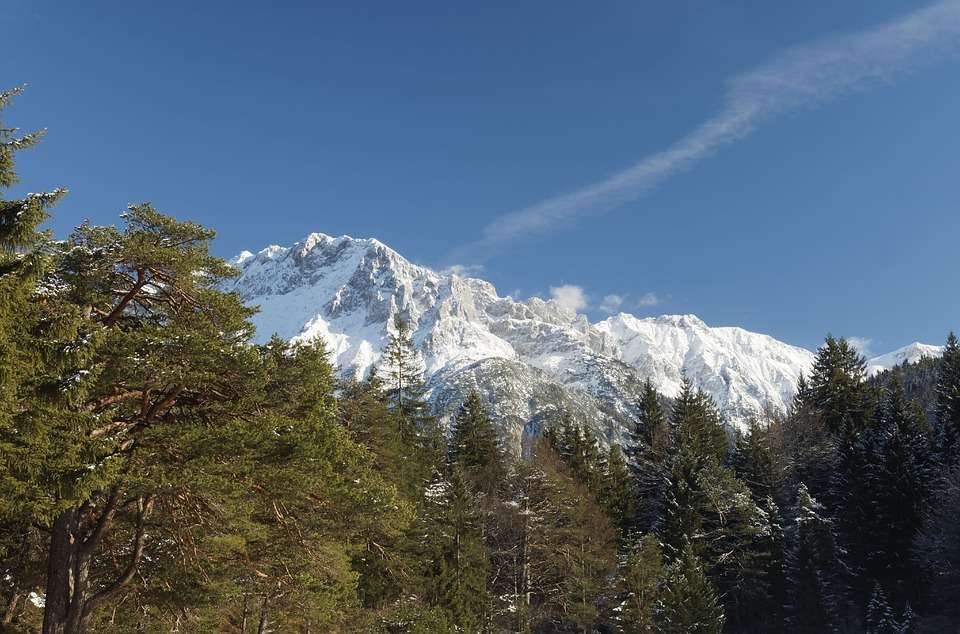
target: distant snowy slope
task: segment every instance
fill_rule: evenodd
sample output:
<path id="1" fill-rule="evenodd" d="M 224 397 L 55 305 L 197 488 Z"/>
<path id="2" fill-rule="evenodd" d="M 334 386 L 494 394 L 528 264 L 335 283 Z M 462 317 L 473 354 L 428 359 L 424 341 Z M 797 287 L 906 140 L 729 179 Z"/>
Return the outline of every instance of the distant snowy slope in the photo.
<path id="1" fill-rule="evenodd" d="M 886 354 L 867 359 L 867 373 L 871 376 L 885 370 L 907 362 L 913 363 L 925 357 L 939 358 L 943 352 L 943 347 L 915 342 Z"/>

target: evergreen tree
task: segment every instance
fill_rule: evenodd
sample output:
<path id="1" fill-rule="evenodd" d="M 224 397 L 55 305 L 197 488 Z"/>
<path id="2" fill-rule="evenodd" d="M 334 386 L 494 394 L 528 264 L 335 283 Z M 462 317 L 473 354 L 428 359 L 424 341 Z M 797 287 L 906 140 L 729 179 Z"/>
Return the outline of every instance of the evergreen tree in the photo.
<path id="1" fill-rule="evenodd" d="M 425 390 L 423 361 L 414 346 L 409 323 L 397 313 L 394 318 L 388 342 L 383 351 L 381 362 L 376 371 L 384 387 L 388 400 L 397 413 L 401 434 L 411 439 L 431 431 L 426 428 L 431 421 L 424 397 Z"/>
<path id="2" fill-rule="evenodd" d="M 860 527 L 862 550 L 868 553 L 862 564 L 866 577 L 875 579 L 891 592 L 894 604 L 902 607 L 905 602 L 919 598 L 916 592 L 922 581 L 910 552 L 911 544 L 922 523 L 934 484 L 934 460 L 918 410 L 906 401 L 900 381 L 895 378 L 882 401 L 876 422 L 866 437 L 868 459 L 865 467 L 870 508 Z"/>
<path id="3" fill-rule="evenodd" d="M 658 631 L 658 622 L 661 617 L 664 585 L 666 580 L 666 570 L 661 546 L 654 535 L 646 534 L 638 540 L 628 554 L 623 575 L 623 585 L 626 596 L 621 616 L 622 629 L 629 634 L 644 634 Z"/>
<path id="4" fill-rule="evenodd" d="M 560 458 L 573 478 L 595 494 L 599 494 L 603 470 L 602 462 L 595 437 L 578 422 L 574 421 L 568 412 L 563 411 L 557 421 L 547 427 L 544 437 Z"/>
<path id="5" fill-rule="evenodd" d="M 22 484 L 14 469 L 33 463 L 33 458 L 21 448 L 18 439 L 17 420 L 31 403 L 29 392 L 34 377 L 43 372 L 47 359 L 42 341 L 38 336 L 44 317 L 37 295 L 50 289 L 41 288 L 41 281 L 52 265 L 50 237 L 38 228 L 48 216 L 48 210 L 64 193 L 64 189 L 42 194 L 31 194 L 19 199 L 5 199 L 2 193 L 19 181 L 14 166 L 16 152 L 34 146 L 44 134 L 40 132 L 20 135 L 16 129 L 6 127 L 0 121 L 0 628 L 11 627 L 25 609 L 27 594 L 42 586 L 44 550 L 37 508 L 28 497 L 9 495 L 13 491 L 22 491 Z M 21 90 L 0 92 L 0 113 Z"/>
<path id="6" fill-rule="evenodd" d="M 747 588 L 760 585 L 759 589 L 750 592 L 761 592 L 767 555 L 756 547 L 769 535 L 770 525 L 751 498 L 749 490 L 723 462 L 727 452 L 727 441 L 720 417 L 709 397 L 694 389 L 686 380 L 674 405 L 673 422 L 677 440 L 675 452 L 670 461 L 666 514 L 661 535 L 667 554 L 673 558 L 679 557 L 681 550 L 689 545 L 702 562 L 708 575 L 728 604 L 733 610 L 741 592 L 747 597 Z"/>
<path id="7" fill-rule="evenodd" d="M 818 349 L 809 383 L 809 399 L 826 426 L 835 436 L 844 437 L 851 443 L 856 436 L 869 422 L 872 410 L 869 392 L 865 383 L 866 371 L 864 358 L 845 340 L 828 336 L 824 344 Z"/>
<path id="8" fill-rule="evenodd" d="M 718 634 L 724 630 L 724 615 L 718 601 L 716 592 L 705 574 L 692 546 L 687 544 L 681 549 L 678 559 L 670 566 L 663 594 L 663 610 L 658 631 L 666 633 L 685 634 L 691 633 Z"/>
<path id="9" fill-rule="evenodd" d="M 900 625 L 895 618 L 882 588 L 879 583 L 875 583 L 868 605 L 867 609 L 865 625 L 866 625 L 866 634 L 900 634 Z"/>
<path id="10" fill-rule="evenodd" d="M 517 629 L 521 631 L 591 631 L 598 625 L 609 592 L 608 583 L 616 564 L 616 533 L 591 492 L 571 475 L 563 460 L 545 439 L 536 445 L 531 463 L 518 463 L 515 499 L 522 523 L 518 532 L 517 557 L 515 569 Z"/>
<path id="11" fill-rule="evenodd" d="M 840 631 L 847 627 L 849 607 L 848 572 L 844 564 L 845 551 L 840 546 L 831 520 L 824 515 L 822 506 L 810 494 L 802 483 L 798 488 L 793 522 L 788 536 L 790 545 L 786 560 L 787 564 L 788 602 L 786 607 L 788 631 L 813 633 Z"/>
<path id="12" fill-rule="evenodd" d="M 802 373 L 798 380 L 797 392 L 781 428 L 782 446 L 780 458 L 783 484 L 786 490 L 780 499 L 787 504 L 792 504 L 797 487 L 802 481 L 815 496 L 827 495 L 834 468 L 838 440 L 819 413 L 813 391 Z"/>
<path id="13" fill-rule="evenodd" d="M 640 531 L 655 531 L 661 527 L 666 511 L 666 483 L 669 476 L 669 461 L 673 451 L 674 435 L 660 402 L 660 396 L 650 380 L 646 378 L 637 408 L 638 422 L 630 435 L 631 441 L 627 449 L 630 466 L 636 482 L 637 500 L 636 509 L 637 517 L 633 524 L 634 529 Z"/>
<path id="14" fill-rule="evenodd" d="M 960 621 L 960 606 L 956 599 L 960 594 L 960 532 L 956 521 L 960 514 L 960 467 L 954 467 L 941 481 L 935 499 L 929 507 L 921 529 L 915 540 L 915 554 L 927 582 L 926 605 L 923 614 L 930 631 L 951 631 Z"/>
<path id="15" fill-rule="evenodd" d="M 948 469 L 957 464 L 960 454 L 960 344 L 952 331 L 948 337 L 939 366 L 936 391 L 937 443 L 941 461 Z"/>
<path id="16" fill-rule="evenodd" d="M 476 501 L 467 488 L 462 468 L 455 464 L 448 479 L 438 474 L 427 491 L 427 509 L 424 515 L 426 542 L 428 549 L 426 579 L 432 587 L 431 601 L 446 611 L 450 623 L 466 631 L 478 631 L 484 628 L 489 617 L 488 610 L 489 603 L 487 582 L 489 557 L 484 543 L 480 516 L 476 509 Z"/>
<path id="17" fill-rule="evenodd" d="M 635 504 L 637 498 L 633 480 L 624 458 L 623 453 L 619 445 L 611 442 L 601 482 L 601 490 L 600 499 L 614 525 L 618 528 L 621 538 L 625 539 L 634 523 L 636 515 Z"/>
<path id="18" fill-rule="evenodd" d="M 497 429 L 484 407 L 477 392 L 472 390 L 468 394 L 455 419 L 449 453 L 450 463 L 459 465 L 473 490 L 491 494 L 501 485 L 506 474 L 505 458 L 500 443 Z"/>

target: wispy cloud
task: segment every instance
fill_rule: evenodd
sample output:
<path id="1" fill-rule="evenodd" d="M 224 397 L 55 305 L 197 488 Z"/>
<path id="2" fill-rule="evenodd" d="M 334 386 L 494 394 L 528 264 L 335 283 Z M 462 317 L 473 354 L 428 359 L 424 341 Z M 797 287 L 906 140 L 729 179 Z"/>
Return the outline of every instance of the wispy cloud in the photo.
<path id="1" fill-rule="evenodd" d="M 611 314 L 619 311 L 625 300 L 624 296 L 616 294 L 611 294 L 604 296 L 599 306 L 599 310 L 605 313 Z"/>
<path id="2" fill-rule="evenodd" d="M 851 336 L 845 338 L 848 344 L 858 351 L 862 355 L 868 358 L 872 356 L 872 348 L 873 342 L 872 338 Z"/>
<path id="3" fill-rule="evenodd" d="M 466 265 L 462 264 L 453 264 L 442 269 L 439 272 L 445 275 L 456 275 L 460 277 L 470 277 L 478 275 L 482 273 L 484 269 L 484 266 L 480 264 L 470 264 Z"/>
<path id="4" fill-rule="evenodd" d="M 815 106 L 892 79 L 913 68 L 957 53 L 960 42 L 960 0 L 943 0 L 876 27 L 799 46 L 782 51 L 760 66 L 731 78 L 728 82 L 723 106 L 717 113 L 664 150 L 643 158 L 630 167 L 593 184 L 499 217 L 485 227 L 479 240 L 458 249 L 458 253 L 475 253 L 526 235 L 540 233 L 565 225 L 585 215 L 603 212 L 641 197 L 652 188 L 676 173 L 709 156 L 723 146 L 744 138 L 760 124 L 786 112 Z"/>
<path id="5" fill-rule="evenodd" d="M 637 303 L 637 306 L 642 308 L 655 306 L 660 304 L 661 300 L 654 292 L 648 292 L 641 296 Z"/>
<path id="6" fill-rule="evenodd" d="M 586 293 L 583 288 L 575 285 L 563 285 L 549 288 L 551 298 L 563 307 L 575 312 L 579 312 L 585 309 L 588 305 Z"/>

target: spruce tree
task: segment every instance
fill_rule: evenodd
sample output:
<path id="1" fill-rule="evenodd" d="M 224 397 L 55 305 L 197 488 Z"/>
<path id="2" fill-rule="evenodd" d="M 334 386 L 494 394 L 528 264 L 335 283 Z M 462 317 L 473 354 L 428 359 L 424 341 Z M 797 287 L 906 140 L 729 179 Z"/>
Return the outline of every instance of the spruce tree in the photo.
<path id="1" fill-rule="evenodd" d="M 922 581 L 911 554 L 911 544 L 921 525 L 933 491 L 935 475 L 935 460 L 924 432 L 926 428 L 917 409 L 907 402 L 900 381 L 895 378 L 882 400 L 874 426 L 865 436 L 869 464 L 865 465 L 869 511 L 860 526 L 862 549 L 867 553 L 862 564 L 866 577 L 875 579 L 888 590 L 895 606 L 902 607 L 906 601 L 918 599 L 917 591 Z"/>
<path id="2" fill-rule="evenodd" d="M 625 461 L 622 450 L 618 444 L 611 443 L 601 480 L 600 498 L 612 522 L 618 528 L 621 539 L 626 539 L 634 524 L 636 516 L 635 505 L 637 497 L 633 479 Z"/>
<path id="3" fill-rule="evenodd" d="M 845 437 L 850 442 L 869 423 L 872 406 L 866 384 L 866 370 L 864 358 L 845 340 L 828 336 L 824 344 L 818 350 L 809 382 L 810 401 L 829 430 L 837 437 Z"/>
<path id="4" fill-rule="evenodd" d="M 895 618 L 881 585 L 876 581 L 867 607 L 865 626 L 865 634 L 900 634 L 901 630 L 900 625 Z"/>
<path id="5" fill-rule="evenodd" d="M 832 521 L 824 513 L 824 509 L 809 493 L 804 484 L 799 484 L 793 518 L 788 535 L 787 571 L 788 601 L 786 606 L 788 631 L 814 634 L 819 632 L 842 631 L 849 625 L 849 572 L 844 563 L 845 552 L 839 544 Z"/>
<path id="6" fill-rule="evenodd" d="M 672 564 L 668 573 L 663 595 L 663 610 L 658 631 L 666 633 L 677 634 L 697 633 L 702 634 L 718 634 L 724 630 L 724 615 L 718 601 L 716 592 L 704 572 L 703 567 L 690 544 L 686 544 L 682 548 L 676 561 Z"/>
<path id="7" fill-rule="evenodd" d="M 504 453 L 501 447 L 497 429 L 482 403 L 479 395 L 475 390 L 471 390 L 455 417 L 449 451 L 449 462 L 460 467 L 473 490 L 491 494 L 501 485 L 506 474 L 506 467 Z"/>
<path id="8" fill-rule="evenodd" d="M 423 362 L 413 343 L 409 322 L 397 313 L 393 320 L 388 342 L 384 349 L 380 363 L 376 371 L 383 384 L 388 399 L 399 416 L 402 433 L 416 436 L 418 432 L 417 425 L 427 417 L 427 405 L 423 398 L 425 390 Z"/>
<path id="9" fill-rule="evenodd" d="M 703 564 L 706 573 L 723 598 L 727 612 L 733 616 L 743 611 L 740 601 L 748 603 L 765 598 L 766 588 L 764 579 L 769 557 L 767 550 L 772 525 L 754 501 L 747 487 L 726 464 L 728 444 L 721 418 L 710 398 L 686 382 L 675 401 L 672 422 L 676 437 L 676 449 L 670 461 L 665 519 L 660 533 L 668 556 L 675 560 L 686 546 L 690 546 Z"/>
<path id="10" fill-rule="evenodd" d="M 637 499 L 636 508 L 637 517 L 632 525 L 637 531 L 655 531 L 661 527 L 666 511 L 666 483 L 669 476 L 669 461 L 673 451 L 674 437 L 669 421 L 663 410 L 659 394 L 648 378 L 643 385 L 641 396 L 637 406 L 638 422 L 630 436 L 631 441 L 627 448 L 627 453 L 636 484 Z"/>
<path id="11" fill-rule="evenodd" d="M 462 469 L 459 465 L 453 465 L 449 477 L 437 475 L 427 492 L 427 507 L 423 518 L 427 537 L 426 579 L 432 587 L 432 602 L 447 612 L 450 623 L 465 631 L 479 631 L 485 627 L 489 616 L 488 584 L 489 556 L 484 542 L 480 516 L 476 508 L 476 500 L 467 487 Z"/>
<path id="12" fill-rule="evenodd" d="M 915 556 L 924 573 L 927 589 L 925 600 L 924 621 L 931 631 L 948 631 L 960 623 L 960 604 L 956 599 L 960 594 L 960 532 L 956 521 L 960 514 L 960 467 L 955 466 L 941 480 L 934 500 L 928 508 L 922 527 L 915 540 Z"/>
<path id="13" fill-rule="evenodd" d="M 666 568 L 661 547 L 654 534 L 646 534 L 637 541 L 628 553 L 623 573 L 623 586 L 626 597 L 620 619 L 623 630 L 629 634 L 643 634 L 656 632 L 663 607 L 663 595 L 666 578 Z"/>
<path id="14" fill-rule="evenodd" d="M 936 394 L 936 407 L 937 425 L 936 430 L 937 446 L 941 461 L 947 470 L 960 461 L 960 345 L 955 335 L 951 331 L 945 345 L 938 372 Z"/>
<path id="15" fill-rule="evenodd" d="M 25 408 L 31 407 L 30 384 L 43 369 L 45 358 L 43 343 L 39 336 L 44 316 L 37 296 L 51 289 L 42 286 L 42 280 L 52 265 L 50 237 L 38 228 L 48 216 L 48 210 L 64 193 L 63 189 L 44 194 L 31 194 L 21 199 L 6 199 L 3 192 L 19 181 L 14 167 L 16 153 L 37 144 L 43 132 L 20 134 L 17 129 L 6 127 L 0 120 L 0 628 L 11 626 L 25 608 L 27 594 L 41 586 L 43 575 L 43 536 L 38 526 L 37 510 L 29 498 L 8 494 L 12 491 L 22 491 L 22 482 L 16 475 L 17 469 L 30 468 L 35 459 L 20 443 L 17 422 Z M 0 113 L 21 90 L 0 92 Z"/>

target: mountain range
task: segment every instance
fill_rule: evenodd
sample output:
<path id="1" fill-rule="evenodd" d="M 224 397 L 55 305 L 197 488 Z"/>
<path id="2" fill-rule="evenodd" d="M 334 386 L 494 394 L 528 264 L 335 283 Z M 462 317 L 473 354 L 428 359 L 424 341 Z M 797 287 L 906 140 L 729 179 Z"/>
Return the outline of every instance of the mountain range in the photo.
<path id="1" fill-rule="evenodd" d="M 812 368 L 813 352 L 737 327 L 711 327 L 692 314 L 639 318 L 624 312 L 595 323 L 552 300 L 500 296 L 492 284 L 481 279 L 440 272 L 414 264 L 378 240 L 313 233 L 290 247 L 268 246 L 255 254 L 246 250 L 231 261 L 240 273 L 230 286 L 249 304 L 261 308 L 253 319 L 261 342 L 275 333 L 288 340 L 306 340 L 322 337 L 343 376 L 361 378 L 374 367 L 399 315 L 410 325 L 416 350 L 421 355 L 433 410 L 447 424 L 469 390 L 476 388 L 498 422 L 507 445 L 516 450 L 562 407 L 607 440 L 617 439 L 635 418 L 634 405 L 643 381 L 649 377 L 666 398 L 676 396 L 684 375 L 713 398 L 732 426 L 737 427 L 766 408 L 784 409 L 792 398 L 798 377 Z M 908 361 L 939 354 L 940 348 L 917 343 L 867 361 L 871 373 Z"/>

